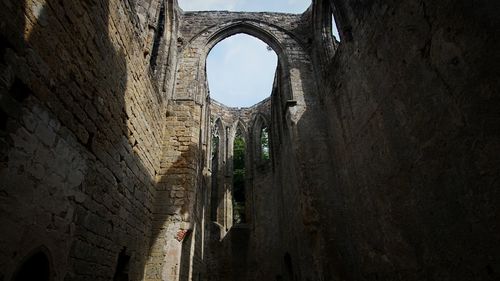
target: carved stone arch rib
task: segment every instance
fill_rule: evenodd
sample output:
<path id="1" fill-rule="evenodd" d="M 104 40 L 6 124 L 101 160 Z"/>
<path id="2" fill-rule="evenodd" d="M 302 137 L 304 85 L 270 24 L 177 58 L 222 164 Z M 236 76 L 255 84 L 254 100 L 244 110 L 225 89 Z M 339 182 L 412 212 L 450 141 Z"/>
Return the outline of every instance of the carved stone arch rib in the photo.
<path id="1" fill-rule="evenodd" d="M 247 127 L 244 121 L 240 119 L 239 119 L 234 123 L 232 131 L 232 140 L 233 138 L 233 141 L 236 136 L 238 129 L 240 129 L 243 135 L 243 137 L 245 140 L 245 142 L 248 142 L 249 137 Z"/>
<path id="2" fill-rule="evenodd" d="M 279 59 L 279 63 L 285 68 L 288 64 L 288 59 L 286 55 L 285 51 L 282 45 L 277 37 L 269 31 L 258 26 L 252 22 L 245 20 L 240 20 L 242 21 L 235 22 L 230 25 L 226 26 L 221 29 L 216 31 L 213 35 L 209 37 L 206 43 L 205 60 L 209 53 L 212 48 L 220 42 L 229 37 L 238 34 L 246 34 L 256 38 L 262 41 L 270 46 L 276 53 Z"/>

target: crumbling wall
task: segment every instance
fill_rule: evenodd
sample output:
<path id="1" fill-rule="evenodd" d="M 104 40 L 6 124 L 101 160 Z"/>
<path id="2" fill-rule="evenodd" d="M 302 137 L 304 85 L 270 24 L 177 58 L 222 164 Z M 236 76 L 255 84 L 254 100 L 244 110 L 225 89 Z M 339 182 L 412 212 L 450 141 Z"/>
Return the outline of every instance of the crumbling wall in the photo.
<path id="1" fill-rule="evenodd" d="M 325 245 L 325 280 L 497 280 L 500 274 L 498 241 L 499 223 L 498 155 L 500 142 L 497 131 L 499 122 L 498 71 L 498 38 L 492 35 L 498 25 L 498 5 L 492 1 L 399 1 L 330 1 L 338 19 L 342 42 L 327 66 L 318 66 L 318 77 L 324 77 L 321 93 L 327 116 L 325 124 L 329 129 L 335 180 L 326 184 L 317 198 L 322 231 L 331 239 Z M 323 1 L 315 1 L 317 9 L 324 9 Z M 315 43 L 318 50 L 325 43 L 319 40 Z"/>
<path id="2" fill-rule="evenodd" d="M 238 128 L 242 129 L 246 145 L 245 162 L 245 220 L 241 223 L 233 223 L 233 214 L 219 211 L 216 221 L 212 221 L 213 232 L 208 243 L 209 249 L 210 280 L 253 280 L 264 279 L 281 275 L 280 258 L 282 250 L 280 240 L 279 216 L 280 208 L 279 198 L 282 192 L 273 185 L 273 177 L 271 161 L 262 161 L 261 156 L 260 130 L 264 124 L 270 129 L 271 100 L 269 98 L 251 107 L 245 108 L 233 108 L 225 106 L 213 100 L 211 102 L 211 119 L 214 127 L 217 123 L 229 136 L 219 140 L 219 146 L 223 148 L 227 147 L 227 154 L 219 154 L 224 159 L 219 159 L 217 187 L 212 180 L 212 192 L 217 192 L 215 203 L 219 209 L 224 209 L 226 205 L 232 205 L 231 195 L 233 194 L 233 174 L 232 160 L 234 139 Z M 230 225 L 225 225 L 226 220 L 230 220 Z"/>
<path id="3" fill-rule="evenodd" d="M 203 200 L 199 201 L 200 197 L 204 198 L 205 185 L 203 181 L 204 173 L 203 169 L 204 141 L 200 135 L 204 122 L 203 117 L 205 111 L 204 107 L 192 101 L 171 101 L 168 110 L 166 121 L 165 141 L 163 145 L 163 152 L 161 168 L 158 174 L 157 194 L 154 214 L 153 241 L 147 273 L 146 280 L 173 280 L 190 278 L 192 263 L 195 255 L 193 245 L 200 238 L 192 236 L 201 226 L 202 220 L 197 210 L 204 210 Z M 196 255 L 201 254 L 201 249 L 197 249 Z"/>
<path id="4" fill-rule="evenodd" d="M 160 164 L 167 97 L 153 82 L 148 60 L 143 59 L 145 40 L 136 33 L 136 17 L 123 1 L 16 1 L 2 1 L 0 12 L 0 94 L 0 141 L 1 145 L 0 170 L 0 222 L 2 226 L 0 244 L 0 279 L 10 280 L 22 262 L 41 248 L 50 258 L 52 280 L 107 280 L 126 275 L 132 280 L 142 279 L 145 260 L 149 251 L 155 183 Z M 123 264 L 117 267 L 119 252 Z"/>
<path id="5" fill-rule="evenodd" d="M 190 143 L 194 152 L 183 159 L 182 163 L 189 172 L 182 173 L 183 184 L 165 184 L 165 198 L 171 195 L 172 187 L 177 185 L 184 192 L 182 197 L 175 199 L 183 206 L 170 212 L 168 200 L 158 201 L 166 204 L 157 207 L 164 222 L 171 222 L 162 226 L 159 237 L 165 239 L 154 246 L 161 251 L 156 256 L 167 256 L 156 275 L 168 274 L 171 278 L 184 278 L 179 270 L 189 263 L 189 278 L 204 272 L 207 260 L 202 251 L 187 251 L 187 247 L 195 249 L 199 243 L 194 236 L 181 244 L 174 242 L 175 233 L 188 229 L 194 233 L 198 225 L 205 225 L 198 219 L 207 216 L 201 216 L 196 212 L 205 208 L 197 202 L 200 179 L 207 176 L 205 172 L 208 163 L 206 158 L 209 128 L 206 115 L 207 95 L 208 91 L 206 82 L 205 61 L 210 49 L 221 40 L 238 33 L 247 33 L 261 39 L 275 50 L 280 58 L 282 70 L 278 75 L 283 76 L 286 99 L 292 99 L 295 106 L 287 117 L 291 124 L 303 118 L 308 119 L 301 128 L 305 136 L 309 133 L 305 131 L 317 132 L 313 135 L 322 134 L 309 124 L 315 124 L 310 118 L 314 115 L 303 115 L 307 108 L 315 103 L 314 98 L 307 98 L 305 93 L 314 93 L 316 84 L 312 77 L 313 71 L 310 58 L 305 50 L 308 41 L 304 27 L 308 21 L 309 16 L 273 13 L 195 12 L 183 13 L 178 40 L 179 56 L 172 106 L 172 112 L 184 112 L 187 122 L 194 122 L 189 127 L 189 133 L 181 139 L 172 129 L 165 152 L 174 152 Z M 174 175 L 169 175 L 168 166 L 161 173 L 167 181 Z M 188 112 L 174 109 L 184 107 L 189 104 Z M 306 176 L 302 172 L 300 180 L 305 181 Z M 195 261 L 205 261 L 195 266 Z M 186 126 L 179 121 L 177 126 Z M 324 141 L 325 137 L 319 137 L 319 141 Z M 306 143 L 302 142 L 300 147 L 305 147 Z M 304 255 L 304 260 L 308 259 L 309 255 Z M 301 157 L 295 153 L 293 157 Z M 177 118 L 175 113 L 172 118 Z"/>
<path id="6" fill-rule="evenodd" d="M 238 277 L 254 280 L 499 280 L 498 220 L 499 144 L 498 49 L 496 4 L 491 1 L 396 1 L 316 0 L 305 14 L 210 12 L 181 12 L 175 0 L 16 1 L 6 0 L 0 4 L 0 280 L 11 280 L 24 261 L 34 255 L 48 261 L 52 280 L 105 280 L 125 278 L 132 280 L 197 280 Z M 246 227 L 232 227 L 230 222 L 215 231 L 211 221 L 210 120 L 220 116 L 233 137 L 238 122 L 244 123 L 250 143 L 255 143 L 254 127 L 258 113 L 270 122 L 271 164 L 258 163 L 254 149 L 249 150 L 250 221 Z M 209 99 L 205 63 L 209 50 L 221 40 L 238 33 L 246 33 L 264 41 L 278 53 L 279 64 L 271 98 L 251 109 L 229 109 Z M 330 36 L 331 12 L 335 15 L 342 42 L 338 43 Z"/>

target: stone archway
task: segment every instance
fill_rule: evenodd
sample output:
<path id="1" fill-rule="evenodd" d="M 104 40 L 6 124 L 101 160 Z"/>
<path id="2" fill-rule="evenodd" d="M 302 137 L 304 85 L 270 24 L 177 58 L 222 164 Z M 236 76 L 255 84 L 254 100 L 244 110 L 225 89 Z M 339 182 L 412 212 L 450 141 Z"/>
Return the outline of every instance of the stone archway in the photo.
<path id="1" fill-rule="evenodd" d="M 261 40 L 270 46 L 278 56 L 278 71 L 276 78 L 280 85 L 280 97 L 275 106 L 283 114 L 286 125 L 291 128 L 302 118 L 308 104 L 314 103 L 306 93 L 314 93 L 317 86 L 313 74 L 312 60 L 307 50 L 308 38 L 297 29 L 302 15 L 267 13 L 203 12 L 183 13 L 177 42 L 179 51 L 174 94 L 167 115 L 167 146 L 169 152 L 164 159 L 160 173 L 162 177 L 157 188 L 170 197 L 170 201 L 156 201 L 156 222 L 153 245 L 157 251 L 155 256 L 150 257 L 148 272 L 155 271 L 168 280 L 183 280 L 203 270 L 198 268 L 193 269 L 197 259 L 204 251 L 203 244 L 198 241 L 205 239 L 204 231 L 211 216 L 203 212 L 204 203 L 201 198 L 210 198 L 205 181 L 210 185 L 210 171 L 205 165 L 210 142 L 210 107 L 206 71 L 206 59 L 211 49 L 219 42 L 232 35 L 244 33 Z M 172 237 L 179 237 L 178 233 L 192 233 L 188 243 L 181 243 Z M 201 190 L 208 194 L 200 194 Z"/>
<path id="2" fill-rule="evenodd" d="M 278 63 L 281 70 L 280 74 L 285 82 L 283 86 L 284 92 L 288 93 L 287 99 L 297 101 L 297 109 L 301 107 L 304 103 L 303 99 L 304 93 L 309 91 L 315 86 L 304 83 L 303 79 L 312 73 L 312 67 L 310 58 L 306 50 L 307 39 L 301 37 L 303 35 L 294 30 L 296 22 L 300 20 L 301 15 L 279 15 L 272 13 L 245 13 L 223 12 L 195 12 L 184 14 L 184 21 L 189 24 L 181 26 L 179 44 L 182 49 L 180 53 L 177 84 L 174 99 L 190 99 L 201 102 L 207 93 L 206 72 L 206 59 L 211 49 L 218 43 L 226 38 L 236 34 L 243 33 L 255 37 L 269 45 L 278 54 Z"/>
<path id="3" fill-rule="evenodd" d="M 253 119 L 253 124 L 251 130 L 251 134 L 252 144 L 251 142 L 252 150 L 252 157 L 253 161 L 256 165 L 260 165 L 265 163 L 268 159 L 264 159 L 262 154 L 263 150 L 262 145 L 262 134 L 264 127 L 269 131 L 270 124 L 267 118 L 261 112 Z"/>

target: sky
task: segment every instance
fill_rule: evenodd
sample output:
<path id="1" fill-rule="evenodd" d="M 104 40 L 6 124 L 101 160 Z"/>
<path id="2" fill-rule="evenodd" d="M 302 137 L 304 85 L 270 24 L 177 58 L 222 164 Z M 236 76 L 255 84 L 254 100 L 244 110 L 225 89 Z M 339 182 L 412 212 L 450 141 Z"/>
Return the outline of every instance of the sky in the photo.
<path id="1" fill-rule="evenodd" d="M 180 7 L 186 11 L 209 10 L 218 10 L 241 11 L 262 11 L 275 12 L 298 13 L 302 13 L 311 5 L 311 0 L 178 0 Z"/>
<path id="2" fill-rule="evenodd" d="M 245 34 L 237 34 L 222 41 L 212 49 L 207 59 L 207 73 L 211 99 L 212 98 L 230 107 L 248 107 L 257 103 L 270 96 L 277 64 L 277 56 L 275 52 L 267 50 L 267 45 L 263 42 L 256 38 Z"/>
<path id="3" fill-rule="evenodd" d="M 211 51 L 207 59 L 207 73 L 211 97 L 216 100 L 228 106 L 235 107 L 249 107 L 270 96 L 277 64 L 277 56 L 274 51 L 269 51 L 265 43 L 254 37 L 244 34 L 237 34 L 218 43 Z M 238 11 L 260 11 L 294 13 L 303 13 L 311 5 L 311 0 L 178 0 L 180 7 L 185 11 L 221 10 Z"/>

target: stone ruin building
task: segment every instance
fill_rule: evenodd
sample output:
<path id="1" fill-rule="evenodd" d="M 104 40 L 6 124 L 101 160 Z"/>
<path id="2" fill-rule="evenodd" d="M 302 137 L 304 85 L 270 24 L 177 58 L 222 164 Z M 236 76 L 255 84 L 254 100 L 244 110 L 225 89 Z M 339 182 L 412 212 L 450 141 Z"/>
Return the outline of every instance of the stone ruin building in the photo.
<path id="1" fill-rule="evenodd" d="M 499 42 L 500 8 L 497 0 L 314 0 L 303 14 L 231 12 L 184 12 L 175 0 L 4 0 L 0 2 L 0 281 L 142 280 L 147 281 L 171 280 L 354 281 L 467 281 L 500 280 L 500 46 Z M 279 57 L 271 97 L 249 108 L 231 108 L 210 99 L 204 64 L 213 45 L 238 32 L 254 36 L 269 45 Z M 236 138 L 243 140 L 245 173 L 240 179 L 244 188 L 234 191 L 234 149 Z M 331 36 L 332 13 L 340 32 L 340 43 Z M 264 150 L 262 137 L 269 139 Z"/>

